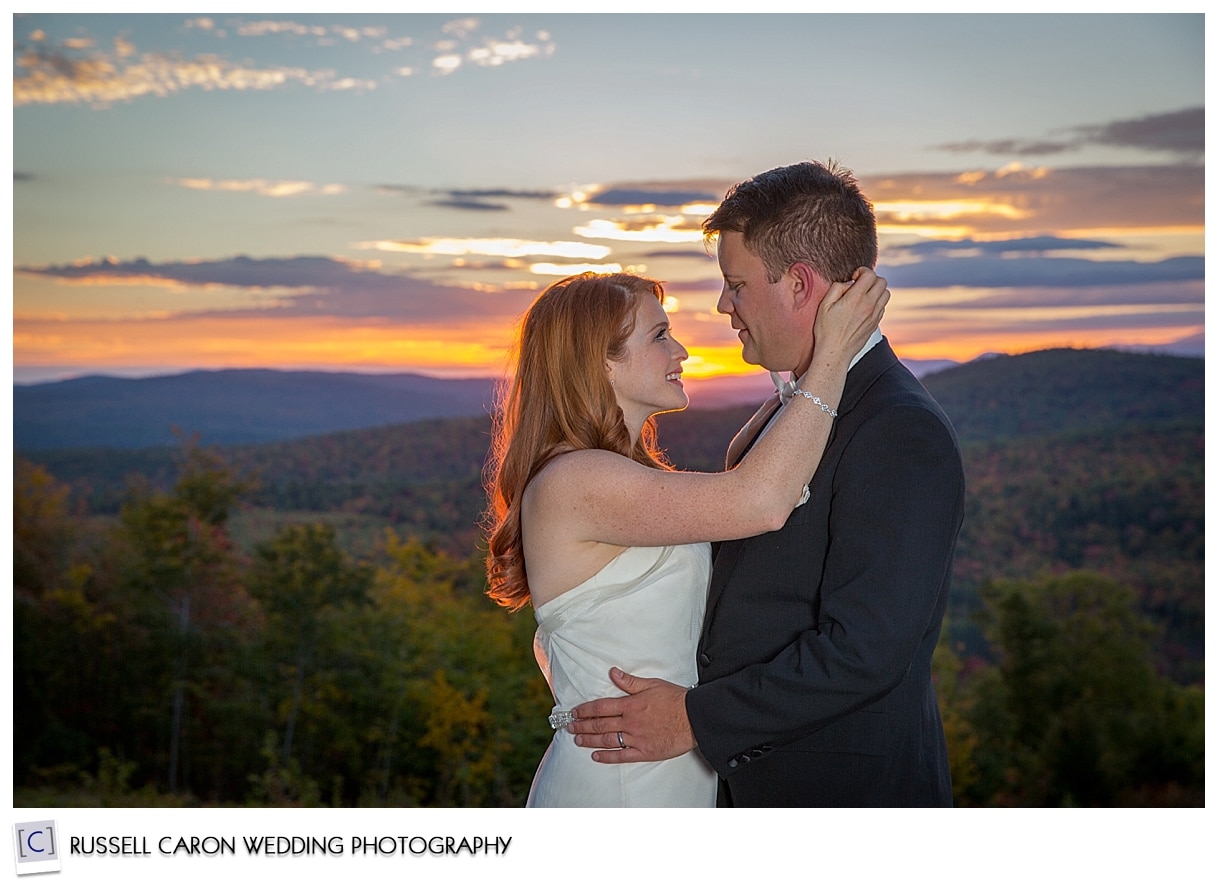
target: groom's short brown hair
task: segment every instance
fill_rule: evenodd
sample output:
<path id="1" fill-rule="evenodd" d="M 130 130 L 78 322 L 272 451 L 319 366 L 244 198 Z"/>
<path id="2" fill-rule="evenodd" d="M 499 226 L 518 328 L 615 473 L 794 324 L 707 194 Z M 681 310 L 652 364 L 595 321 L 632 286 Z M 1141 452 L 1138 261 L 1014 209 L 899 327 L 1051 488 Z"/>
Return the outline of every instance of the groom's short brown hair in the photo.
<path id="1" fill-rule="evenodd" d="M 871 203 L 863 195 L 851 171 L 833 163 L 805 162 L 773 169 L 731 187 L 720 205 L 703 223 L 703 235 L 710 241 L 725 229 L 741 233 L 747 249 L 761 258 L 771 281 L 777 281 L 792 264 L 803 261 L 829 282 L 848 281 L 859 266 L 875 267 L 878 251 L 875 217 Z"/>

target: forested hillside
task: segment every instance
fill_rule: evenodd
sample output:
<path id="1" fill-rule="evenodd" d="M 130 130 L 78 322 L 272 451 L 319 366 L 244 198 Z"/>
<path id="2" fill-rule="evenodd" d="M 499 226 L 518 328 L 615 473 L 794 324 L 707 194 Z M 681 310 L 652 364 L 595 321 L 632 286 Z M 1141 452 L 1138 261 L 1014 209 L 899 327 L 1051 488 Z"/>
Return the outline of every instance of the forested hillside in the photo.
<path id="1" fill-rule="evenodd" d="M 18 459 L 15 481 L 15 640 L 16 778 L 26 801 L 65 791 L 64 768 L 89 776 L 88 792 L 123 805 L 172 800 L 257 804 L 519 804 L 546 736 L 547 695 L 530 657 L 531 616 L 504 614 L 483 597 L 478 527 L 490 419 L 477 417 L 420 422 L 272 444 L 202 449 L 190 445 L 135 451 L 49 451 Z M 959 804 L 1198 804 L 1203 784 L 1204 582 L 1204 416 L 1201 360 L 1062 349 L 977 362 L 925 378 L 959 429 L 968 483 L 967 512 L 957 551 L 948 627 L 936 661 Z M 727 442 L 751 408 L 662 415 L 660 441 L 679 468 L 719 469 Z M 266 743 L 243 742 L 250 731 L 264 734 Z"/>

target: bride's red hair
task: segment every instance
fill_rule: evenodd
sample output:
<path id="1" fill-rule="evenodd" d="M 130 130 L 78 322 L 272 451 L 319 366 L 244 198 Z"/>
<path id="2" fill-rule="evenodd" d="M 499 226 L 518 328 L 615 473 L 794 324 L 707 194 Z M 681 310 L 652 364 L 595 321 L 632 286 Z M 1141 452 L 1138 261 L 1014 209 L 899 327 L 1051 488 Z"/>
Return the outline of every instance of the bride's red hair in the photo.
<path id="1" fill-rule="evenodd" d="M 657 448 L 654 421 L 648 418 L 634 446 L 606 371 L 605 360 L 621 360 L 639 306 L 648 296 L 663 301 L 663 290 L 659 282 L 630 274 L 595 274 L 590 272 L 565 278 L 549 286 L 525 313 L 516 342 L 514 375 L 501 390 L 487 472 L 489 507 L 486 513 L 488 596 L 514 612 L 531 599 L 522 548 L 520 514 L 522 493 L 530 480 L 558 454 L 581 449 L 605 449 L 652 467 L 670 468 Z"/>

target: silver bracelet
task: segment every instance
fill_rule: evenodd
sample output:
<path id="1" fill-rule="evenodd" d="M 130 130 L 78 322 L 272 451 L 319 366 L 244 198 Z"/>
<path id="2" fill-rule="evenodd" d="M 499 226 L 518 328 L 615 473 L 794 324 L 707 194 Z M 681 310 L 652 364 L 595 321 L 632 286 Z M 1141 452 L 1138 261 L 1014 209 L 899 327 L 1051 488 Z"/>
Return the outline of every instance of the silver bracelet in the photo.
<path id="1" fill-rule="evenodd" d="M 794 389 L 791 393 L 795 396 L 801 396 L 808 399 L 821 408 L 822 410 L 833 418 L 838 418 L 838 412 L 821 401 L 819 397 L 807 391 L 799 389 Z"/>

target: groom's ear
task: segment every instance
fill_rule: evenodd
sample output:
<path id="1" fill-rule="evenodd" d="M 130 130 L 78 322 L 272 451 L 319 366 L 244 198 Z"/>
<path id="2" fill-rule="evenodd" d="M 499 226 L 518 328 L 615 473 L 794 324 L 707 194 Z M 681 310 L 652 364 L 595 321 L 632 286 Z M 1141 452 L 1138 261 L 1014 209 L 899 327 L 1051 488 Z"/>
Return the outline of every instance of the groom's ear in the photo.
<path id="1" fill-rule="evenodd" d="M 816 309 L 828 291 L 831 284 L 817 273 L 815 269 L 801 261 L 792 264 L 788 270 L 791 283 L 791 293 L 793 300 L 793 307 L 797 310 L 808 308 Z"/>

